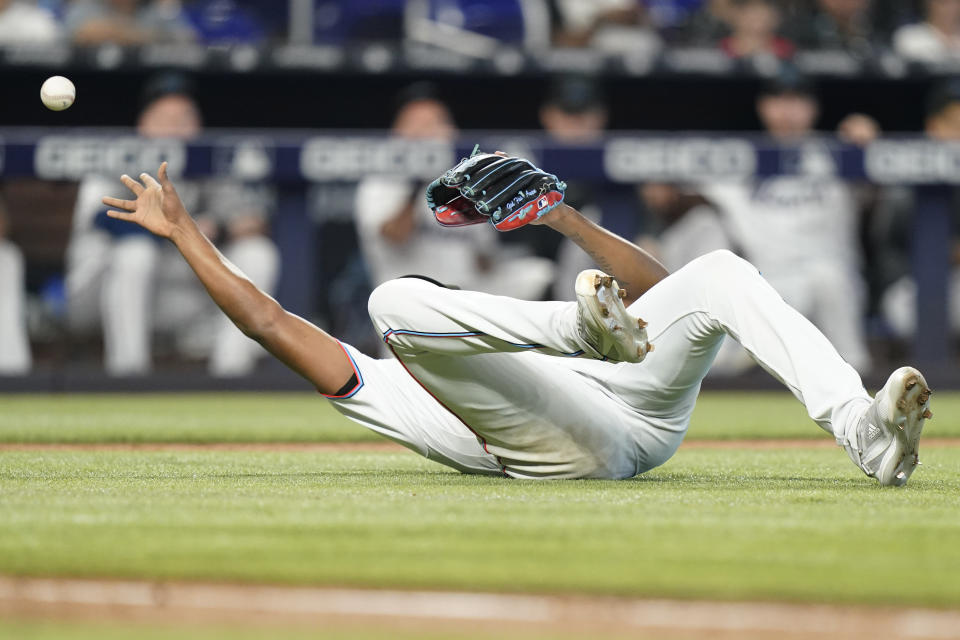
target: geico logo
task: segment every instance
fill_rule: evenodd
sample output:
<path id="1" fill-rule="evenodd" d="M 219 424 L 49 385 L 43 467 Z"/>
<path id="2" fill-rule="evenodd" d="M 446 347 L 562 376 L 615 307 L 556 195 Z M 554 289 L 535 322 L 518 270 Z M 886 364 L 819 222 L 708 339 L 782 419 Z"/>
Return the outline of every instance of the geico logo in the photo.
<path id="1" fill-rule="evenodd" d="M 305 142 L 301 151 L 300 163 L 303 176 L 308 179 L 319 180 L 334 178 L 355 179 L 373 173 L 398 175 L 406 177 L 428 179 L 442 173 L 455 162 L 453 146 L 446 143 L 423 141 L 395 140 L 377 140 L 361 138 L 314 137 Z"/>
<path id="2" fill-rule="evenodd" d="M 50 136 L 38 140 L 34 157 L 35 172 L 38 177 L 52 179 L 77 179 L 92 173 L 115 176 L 125 173 L 135 176 L 144 171 L 154 171 L 164 161 L 169 162 L 171 175 L 179 175 L 186 163 L 186 149 L 182 142 L 172 140 L 148 141 L 133 137 L 82 137 Z"/>
<path id="3" fill-rule="evenodd" d="M 877 141 L 866 148 L 864 165 L 867 178 L 880 183 L 928 183 L 935 182 L 960 183 L 960 144 L 952 143 L 940 143 L 929 141 L 898 142 L 894 141 Z"/>
<path id="4" fill-rule="evenodd" d="M 649 178 L 674 178 L 697 179 L 715 177 L 732 178 L 749 177 L 756 171 L 756 152 L 749 142 L 741 140 L 671 139 L 652 139 L 623 139 L 610 141 L 604 148 L 604 164 L 607 175 L 613 180 L 628 181 Z"/>

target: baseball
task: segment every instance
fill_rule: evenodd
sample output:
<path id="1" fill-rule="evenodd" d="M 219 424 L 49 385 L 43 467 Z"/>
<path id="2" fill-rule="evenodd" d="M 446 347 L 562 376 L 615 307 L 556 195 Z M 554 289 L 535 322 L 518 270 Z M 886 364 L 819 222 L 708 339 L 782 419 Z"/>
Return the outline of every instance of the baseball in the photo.
<path id="1" fill-rule="evenodd" d="M 55 111 L 61 111 L 70 107 L 74 102 L 76 95 L 76 90 L 74 85 L 68 78 L 61 76 L 52 76 L 45 81 L 41 87 L 40 96 L 43 103 L 48 109 Z"/>

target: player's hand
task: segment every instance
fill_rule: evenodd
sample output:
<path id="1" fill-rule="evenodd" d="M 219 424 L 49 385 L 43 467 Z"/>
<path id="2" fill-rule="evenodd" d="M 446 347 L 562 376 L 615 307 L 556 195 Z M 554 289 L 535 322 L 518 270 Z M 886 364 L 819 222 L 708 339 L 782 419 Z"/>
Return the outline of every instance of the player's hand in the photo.
<path id="1" fill-rule="evenodd" d="M 170 239 L 177 230 L 182 228 L 190 221 L 190 217 L 179 198 L 173 185 L 167 176 L 167 163 L 163 162 L 160 167 L 157 174 L 158 181 L 147 173 L 140 174 L 141 182 L 133 179 L 126 175 L 121 176 L 121 181 L 137 196 L 136 200 L 126 200 L 105 196 L 102 201 L 106 205 L 120 210 L 111 209 L 106 212 L 109 217 L 136 223 L 158 236 Z"/>

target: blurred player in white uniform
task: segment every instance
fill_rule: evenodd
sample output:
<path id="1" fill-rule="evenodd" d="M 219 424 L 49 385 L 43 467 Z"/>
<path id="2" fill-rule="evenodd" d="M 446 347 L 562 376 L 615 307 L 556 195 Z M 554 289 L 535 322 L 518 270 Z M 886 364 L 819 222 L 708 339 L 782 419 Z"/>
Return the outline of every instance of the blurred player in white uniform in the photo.
<path id="1" fill-rule="evenodd" d="M 20 249 L 7 238 L 7 219 L 4 204 L 0 200 L 0 376 L 22 374 L 28 372 L 32 363 L 26 325 L 25 296 L 25 280 L 24 257 Z"/>
<path id="2" fill-rule="evenodd" d="M 237 376 L 249 373 L 264 350 L 241 334 L 210 301 L 174 250 L 136 227 L 119 224 L 107 217 L 100 198 L 113 182 L 104 177 L 91 175 L 81 181 L 67 254 L 67 288 L 69 321 L 73 331 L 86 332 L 102 327 L 105 347 L 104 360 L 107 372 L 117 376 L 146 374 L 152 367 L 152 337 L 156 331 L 174 335 L 177 350 L 185 357 L 208 358 L 208 370 L 216 376 Z M 183 182 L 182 198 L 199 213 L 198 220 L 209 237 L 215 237 L 222 226 L 226 239 L 223 250 L 266 291 L 273 291 L 279 272 L 279 257 L 274 243 L 265 235 L 267 211 L 271 205 L 271 194 L 263 188 L 241 185 L 229 180 Z M 142 137 L 189 139 L 199 135 L 202 121 L 186 80 L 176 75 L 160 75 L 150 82 L 137 130 Z"/>
<path id="3" fill-rule="evenodd" d="M 121 178 L 137 199 L 104 198 L 112 218 L 135 223 L 172 242 L 218 304 L 241 329 L 330 398 L 344 415 L 438 462 L 469 473 L 500 474 L 515 478 L 631 478 L 670 459 L 684 438 L 701 383 L 726 335 L 733 337 L 804 404 L 810 417 L 842 446 L 862 471 L 885 485 L 904 485 L 916 467 L 919 436 L 929 412 L 930 391 L 919 372 L 907 366 L 896 371 L 872 401 L 857 374 L 812 324 L 783 301 L 751 264 L 724 250 L 698 258 L 672 275 L 640 248 L 596 226 L 562 201 L 562 181 L 518 159 L 503 158 L 502 169 L 521 171 L 541 187 L 491 190 L 519 207 L 504 219 L 499 208 L 489 214 L 490 223 L 545 223 L 576 242 L 634 293 L 628 296 L 611 276 L 589 269 L 576 278 L 577 302 L 532 302 L 472 291 L 451 289 L 414 278 L 393 279 L 375 289 L 369 300 L 371 320 L 396 359 L 370 359 L 281 307 L 246 278 L 207 241 L 182 204 L 162 165 L 156 177 Z M 461 214 L 475 222 L 485 209 L 467 196 L 480 193 L 484 174 L 473 173 L 458 197 L 434 208 L 451 222 Z M 447 174 L 466 175 L 471 158 Z M 510 175 L 487 185 L 514 184 Z"/>
<path id="4" fill-rule="evenodd" d="M 529 255 L 520 247 L 501 247 L 496 234 L 487 228 L 449 229 L 437 225 L 431 212 L 424 202 L 425 183 L 412 182 L 401 177 L 379 176 L 367 178 L 359 184 L 356 197 L 355 216 L 362 253 L 374 286 L 404 275 L 417 274 L 470 289 L 525 299 L 540 299 L 553 277 L 553 266 L 549 260 Z M 393 135 L 414 140 L 454 141 L 456 130 L 449 110 L 437 97 L 431 84 L 416 84 L 407 89 L 401 97 L 393 127 Z"/>
<path id="5" fill-rule="evenodd" d="M 910 258 L 911 229 L 916 213 L 913 192 L 906 192 L 899 200 L 889 199 L 887 204 L 894 203 L 873 220 L 873 233 L 876 237 L 879 252 L 885 254 L 884 266 L 895 278 L 883 292 L 881 300 L 881 310 L 885 319 L 898 336 L 906 338 L 915 335 L 917 320 L 917 284 L 911 273 Z M 934 87 L 927 99 L 925 130 L 926 135 L 933 140 L 954 144 L 960 141 L 960 80 L 953 78 L 945 81 Z M 956 334 L 960 334 L 960 236 L 960 191 L 954 191 L 952 214 L 954 232 L 947 300 L 949 328 Z"/>
<path id="6" fill-rule="evenodd" d="M 641 188 L 642 198 L 652 222 L 652 228 L 644 235 L 637 239 L 637 244 L 657 259 L 671 272 L 677 271 L 694 260 L 713 251 L 734 249 L 718 211 L 700 195 L 688 187 L 664 183 L 646 183 Z M 728 338 L 718 352 L 710 371 L 711 375 L 734 375 L 750 369 L 755 363 L 736 341 Z"/>
<path id="7" fill-rule="evenodd" d="M 789 74 L 770 83 L 757 100 L 758 114 L 768 133 L 777 142 L 808 145 L 797 160 L 807 175 L 775 177 L 741 183 L 717 183 L 701 185 L 700 189 L 723 213 L 730 235 L 734 242 L 789 304 L 809 318 L 824 332 L 844 358 L 860 371 L 869 369 L 870 359 L 864 333 L 865 286 L 859 270 L 861 257 L 857 233 L 858 215 L 854 194 L 847 184 L 835 176 L 830 157 L 812 135 L 818 113 L 818 104 L 810 86 L 804 79 Z"/>

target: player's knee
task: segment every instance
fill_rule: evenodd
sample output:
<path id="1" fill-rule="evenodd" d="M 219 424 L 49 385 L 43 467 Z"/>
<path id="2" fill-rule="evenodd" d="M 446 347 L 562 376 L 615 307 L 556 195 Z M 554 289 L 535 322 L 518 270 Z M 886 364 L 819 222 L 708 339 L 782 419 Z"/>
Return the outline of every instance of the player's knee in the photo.
<path id="1" fill-rule="evenodd" d="M 715 278 L 719 278 L 723 282 L 729 282 L 731 278 L 736 278 L 742 276 L 758 276 L 758 271 L 751 263 L 728 250 L 723 249 L 710 252 L 697 259 L 699 268 L 705 273 L 709 274 Z"/>
<path id="2" fill-rule="evenodd" d="M 368 312 L 372 320 L 377 326 L 389 316 L 394 315 L 403 308 L 408 306 L 416 300 L 416 287 L 411 284 L 417 281 L 401 278 L 386 281 L 375 288 L 371 293 L 368 300 Z"/>

